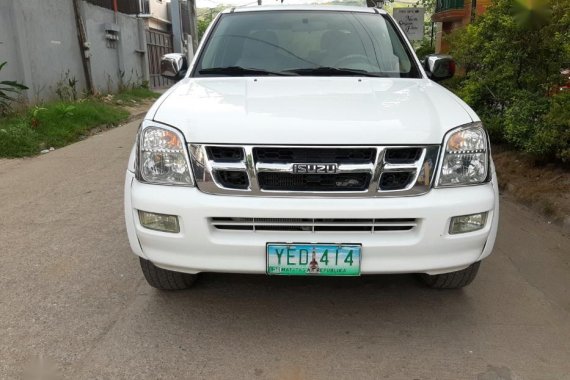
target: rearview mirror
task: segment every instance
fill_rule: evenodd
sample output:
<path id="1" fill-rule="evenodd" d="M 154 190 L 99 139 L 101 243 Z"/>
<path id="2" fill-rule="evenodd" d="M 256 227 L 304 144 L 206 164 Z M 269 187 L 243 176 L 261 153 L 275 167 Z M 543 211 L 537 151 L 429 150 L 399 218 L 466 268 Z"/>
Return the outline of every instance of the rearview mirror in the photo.
<path id="1" fill-rule="evenodd" d="M 160 64 L 160 71 L 162 76 L 166 78 L 178 81 L 184 77 L 188 68 L 187 59 L 185 55 L 178 53 L 170 53 L 162 56 Z"/>
<path id="2" fill-rule="evenodd" d="M 455 62 L 451 56 L 447 55 L 432 54 L 427 56 L 424 61 L 424 66 L 427 73 L 428 77 L 436 82 L 451 78 L 455 74 L 455 70 L 456 66 Z"/>

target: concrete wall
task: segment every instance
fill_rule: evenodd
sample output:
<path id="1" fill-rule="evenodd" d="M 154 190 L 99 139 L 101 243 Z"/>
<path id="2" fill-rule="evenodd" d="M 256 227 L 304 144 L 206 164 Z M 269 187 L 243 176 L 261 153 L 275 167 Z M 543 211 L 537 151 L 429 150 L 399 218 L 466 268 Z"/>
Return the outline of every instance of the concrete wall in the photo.
<path id="1" fill-rule="evenodd" d="M 57 81 L 65 71 L 69 70 L 71 74 L 79 80 L 78 87 L 81 91 L 86 86 L 82 74 L 81 58 L 76 34 L 71 1 L 63 0 L 1 0 L 0 10 L 0 61 L 7 61 L 8 72 L 0 71 L 0 79 L 17 80 L 29 86 L 28 97 L 32 100 L 38 97 L 48 96 L 53 93 Z M 17 66 L 18 75 L 14 75 Z"/>
<path id="2" fill-rule="evenodd" d="M 16 56 L 19 49 L 18 41 L 17 40 L 12 32 L 16 29 L 12 19 L 13 7 L 11 1 L 0 1 L 0 62 L 9 61 L 7 65 L 0 71 L 0 80 L 7 80 L 15 78 L 23 78 L 23 71 L 19 62 L 9 58 Z"/>
<path id="3" fill-rule="evenodd" d="M 87 89 L 78 40 L 72 0 L 0 0 L 0 62 L 9 62 L 0 73 L 0 80 L 16 80 L 28 86 L 27 96 L 29 101 L 34 102 L 56 98 L 55 92 L 58 81 L 64 78 L 66 72 L 77 81 L 77 90 L 81 92 Z M 111 11 L 81 1 L 81 7 L 87 38 L 90 43 L 90 64 L 95 89 L 101 92 L 116 91 L 121 80 L 119 72 L 124 71 L 123 81 L 140 82 L 145 73 L 146 57 L 140 49 L 146 47 L 140 42 L 138 20 L 133 16 L 119 14 L 117 24 L 120 29 L 120 40 L 116 47 L 111 47 L 105 38 L 105 24 L 115 24 L 115 14 Z"/>
<path id="4" fill-rule="evenodd" d="M 142 52 L 139 37 L 138 21 L 136 17 L 119 13 L 116 25 L 115 22 L 115 15 L 113 11 L 84 2 L 82 2 L 82 12 L 86 29 L 87 38 L 90 43 L 90 65 L 95 89 L 100 92 L 113 92 L 118 90 L 119 84 L 139 83 L 143 80 L 146 57 Z M 115 24 L 120 30 L 120 40 L 115 43 L 107 41 L 105 37 L 105 27 L 110 24 Z"/>

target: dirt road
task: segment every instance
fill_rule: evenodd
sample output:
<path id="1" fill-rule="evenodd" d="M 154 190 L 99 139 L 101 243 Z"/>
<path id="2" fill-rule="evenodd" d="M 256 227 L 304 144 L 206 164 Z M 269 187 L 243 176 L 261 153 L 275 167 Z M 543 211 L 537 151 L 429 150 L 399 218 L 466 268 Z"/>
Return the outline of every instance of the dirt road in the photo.
<path id="1" fill-rule="evenodd" d="M 89 379 L 275 378 L 280 379 L 350 378 L 437 379 L 570 379 L 570 238 L 559 229 L 514 203 L 503 200 L 500 233 L 494 254 L 484 262 L 476 282 L 463 291 L 435 291 L 424 288 L 410 275 L 361 277 L 356 279 L 282 278 L 212 274 L 204 275 L 194 290 L 164 294 L 148 287 L 128 246 L 122 215 L 122 181 L 128 155 L 138 122 L 134 122 L 37 158 L 0 162 L 0 332 L 0 378 L 23 378 L 38 370 L 54 370 L 56 378 Z"/>

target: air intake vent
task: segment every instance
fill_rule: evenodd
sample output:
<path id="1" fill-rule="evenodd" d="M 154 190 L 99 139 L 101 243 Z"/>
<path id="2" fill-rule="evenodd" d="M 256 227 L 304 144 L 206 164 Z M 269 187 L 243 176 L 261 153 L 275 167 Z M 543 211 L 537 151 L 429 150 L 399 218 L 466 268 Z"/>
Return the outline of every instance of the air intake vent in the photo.
<path id="1" fill-rule="evenodd" d="M 371 175 L 366 173 L 349 173 L 332 175 L 330 174 L 296 174 L 273 172 L 263 172 L 258 174 L 259 187 L 264 190 L 283 191 L 363 191 L 367 189 L 370 181 Z"/>
<path id="2" fill-rule="evenodd" d="M 393 164 L 411 164 L 417 161 L 421 156 L 422 152 L 422 148 L 409 147 L 411 148 L 388 148 L 385 155 L 385 162 Z"/>
<path id="3" fill-rule="evenodd" d="M 244 153 L 242 147 L 234 147 L 212 146 L 208 146 L 206 149 L 209 159 L 214 161 L 221 162 L 238 162 L 244 159 Z"/>
<path id="4" fill-rule="evenodd" d="M 270 218 L 244 218 L 217 217 L 209 219 L 212 227 L 219 230 L 250 231 L 254 231 L 307 232 L 311 233 L 320 232 L 365 232 L 369 233 L 376 232 L 403 231 L 409 231 L 413 229 L 417 226 L 417 220 L 413 218 L 399 219 L 345 219 L 341 218 L 321 219 L 304 218 L 294 219 Z"/>
<path id="5" fill-rule="evenodd" d="M 238 189 L 247 189 L 249 185 L 248 177 L 246 173 L 241 171 L 217 171 L 215 173 L 217 181 L 225 188 Z"/>
<path id="6" fill-rule="evenodd" d="M 382 174 L 380 180 L 380 190 L 385 191 L 396 190 L 400 190 L 406 188 L 410 182 L 414 177 L 415 171 L 405 171 L 400 172 L 387 172 Z"/>

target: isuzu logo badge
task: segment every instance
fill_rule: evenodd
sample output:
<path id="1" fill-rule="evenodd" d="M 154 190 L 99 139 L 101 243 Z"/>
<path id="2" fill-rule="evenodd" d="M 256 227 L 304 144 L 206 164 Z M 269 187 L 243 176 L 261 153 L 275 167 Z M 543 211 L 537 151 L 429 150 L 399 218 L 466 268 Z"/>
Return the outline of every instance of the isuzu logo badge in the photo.
<path id="1" fill-rule="evenodd" d="M 333 163 L 331 164 L 294 164 L 292 169 L 294 174 L 335 174 L 338 169 L 338 165 Z"/>

